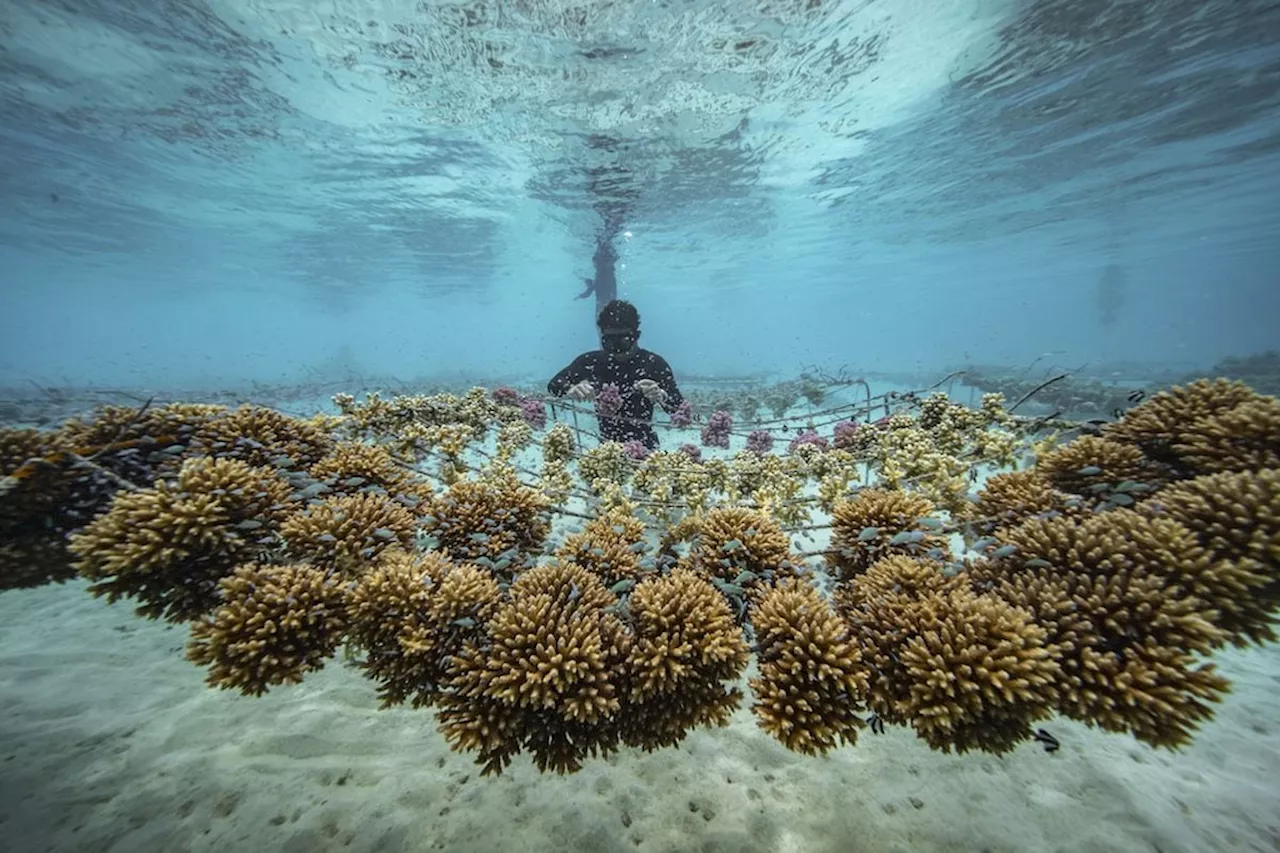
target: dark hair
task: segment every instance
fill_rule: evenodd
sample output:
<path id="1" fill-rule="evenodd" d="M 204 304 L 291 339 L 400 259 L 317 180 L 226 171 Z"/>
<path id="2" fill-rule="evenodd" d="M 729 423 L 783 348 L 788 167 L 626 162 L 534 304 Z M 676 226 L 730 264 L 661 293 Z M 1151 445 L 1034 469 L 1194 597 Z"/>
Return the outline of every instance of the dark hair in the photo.
<path id="1" fill-rule="evenodd" d="M 607 303 L 600 312 L 597 318 L 597 324 L 599 328 L 625 328 L 638 331 L 640 326 L 640 316 L 634 305 L 627 301 L 615 299 Z"/>

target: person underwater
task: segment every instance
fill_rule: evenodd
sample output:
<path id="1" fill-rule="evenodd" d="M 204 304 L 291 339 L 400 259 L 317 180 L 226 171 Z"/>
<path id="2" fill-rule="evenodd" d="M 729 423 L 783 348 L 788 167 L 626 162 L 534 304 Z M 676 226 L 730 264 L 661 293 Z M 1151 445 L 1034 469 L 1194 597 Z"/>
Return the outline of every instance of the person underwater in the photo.
<path id="1" fill-rule="evenodd" d="M 637 439 L 652 451 L 660 443 L 651 423 L 655 405 L 660 405 L 670 414 L 684 402 L 669 364 L 662 356 L 638 346 L 640 331 L 640 314 L 630 302 L 614 299 L 606 304 L 596 319 L 602 348 L 582 353 L 550 380 L 547 387 L 549 395 L 583 401 L 593 399 L 606 384 L 616 385 L 621 393 L 622 404 L 616 415 L 599 417 L 601 438 L 606 441 L 626 442 Z"/>

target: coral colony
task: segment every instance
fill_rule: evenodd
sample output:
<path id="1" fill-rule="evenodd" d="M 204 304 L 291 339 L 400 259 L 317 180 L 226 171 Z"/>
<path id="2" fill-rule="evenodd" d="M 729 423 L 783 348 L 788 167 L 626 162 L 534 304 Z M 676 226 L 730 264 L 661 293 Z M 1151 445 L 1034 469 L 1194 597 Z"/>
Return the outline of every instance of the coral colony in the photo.
<path id="1" fill-rule="evenodd" d="M 583 450 L 583 432 L 512 389 L 426 396 L 334 398 L 341 415 L 297 419 L 266 408 L 179 404 L 105 409 L 52 430 L 0 429 L 0 586 L 14 589 L 81 577 L 94 595 L 128 600 L 141 616 L 188 626 L 187 656 L 214 686 L 256 695 L 303 679 L 342 653 L 375 683 L 383 706 L 431 707 L 447 741 L 495 774 L 524 752 L 544 771 L 568 772 L 624 746 L 653 750 L 677 745 L 694 727 L 720 725 L 745 701 L 763 729 L 791 750 L 813 756 L 855 742 L 864 727 L 907 726 L 932 750 L 1005 752 L 1026 741 L 1058 747 L 1039 724 L 1058 714 L 1162 748 L 1186 745 L 1231 687 L 1210 659 L 1222 647 L 1272 642 L 1280 588 L 1280 403 L 1238 382 L 1203 380 L 1155 394 L 1100 428 L 1014 416 L 993 393 L 975 410 L 941 396 L 888 398 L 879 421 L 867 410 L 790 433 L 787 424 L 736 433 L 728 410 L 683 411 L 680 421 L 701 431 L 703 445 L 653 451 L 604 442 Z M 793 542 L 816 528 L 830 528 L 830 547 L 803 553 Z M 583 521 L 556 545 L 548 540 L 556 516 Z M 972 492 L 979 468 L 1001 470 Z M 774 431 L 789 441 L 786 454 L 773 454 Z"/>

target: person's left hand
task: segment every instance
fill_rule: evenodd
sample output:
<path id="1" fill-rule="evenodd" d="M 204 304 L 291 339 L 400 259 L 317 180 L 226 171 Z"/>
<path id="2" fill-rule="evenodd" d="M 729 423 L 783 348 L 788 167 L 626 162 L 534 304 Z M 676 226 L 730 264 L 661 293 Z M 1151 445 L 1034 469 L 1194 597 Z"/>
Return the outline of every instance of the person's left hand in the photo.
<path id="1" fill-rule="evenodd" d="M 650 401 L 659 405 L 665 404 L 668 399 L 668 395 L 666 391 L 661 388 L 655 380 L 649 379 L 641 379 L 634 383 L 634 388 L 645 396 Z"/>

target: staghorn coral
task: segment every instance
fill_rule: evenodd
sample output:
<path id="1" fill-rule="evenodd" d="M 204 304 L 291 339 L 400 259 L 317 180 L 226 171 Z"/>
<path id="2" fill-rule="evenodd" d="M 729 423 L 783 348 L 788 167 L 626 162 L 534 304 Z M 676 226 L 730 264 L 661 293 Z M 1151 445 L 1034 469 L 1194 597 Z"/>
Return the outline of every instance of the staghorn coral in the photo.
<path id="1" fill-rule="evenodd" d="M 338 442 L 326 456 L 310 467 L 308 472 L 312 478 L 330 483 L 335 492 L 353 494 L 362 491 L 378 491 L 401 495 L 409 495 L 418 500 L 426 498 L 430 492 L 429 484 L 425 480 L 412 477 L 383 446 L 354 441 Z"/>
<path id="2" fill-rule="evenodd" d="M 1165 473 L 1145 458 L 1141 450 L 1133 446 L 1094 436 L 1084 436 L 1051 451 L 1038 459 L 1035 471 L 1057 489 L 1079 495 L 1095 495 L 1109 486 L 1129 481 L 1151 485 L 1167 478 Z"/>
<path id="3" fill-rule="evenodd" d="M 1104 434 L 1108 439 L 1138 446 L 1150 460 L 1175 464 L 1179 460 L 1173 446 L 1185 440 L 1189 426 L 1199 420 L 1222 414 L 1238 405 L 1260 399 L 1259 395 L 1242 382 L 1216 378 L 1216 380 L 1200 380 L 1157 393 L 1129 411 L 1117 422 L 1106 427 Z"/>
<path id="4" fill-rule="evenodd" d="M 186 656 L 196 664 L 210 667 L 207 684 L 225 689 L 237 689 L 244 695 L 260 696 L 273 686 L 298 683 L 306 673 L 323 668 L 324 660 L 334 654 L 346 629 L 345 588 L 324 571 L 304 564 L 270 565 L 251 563 L 241 565 L 218 583 L 221 603 L 211 614 L 193 622 Z"/>
<path id="5" fill-rule="evenodd" d="M 71 537 L 69 549 L 77 557 L 76 568 L 91 584 L 88 590 L 113 602 L 122 596 L 138 599 L 140 615 L 179 621 L 202 615 L 217 605 L 217 582 L 241 562 L 260 558 L 272 549 L 277 528 L 294 506 L 289 485 L 274 472 L 250 466 L 238 460 L 197 457 L 184 462 L 175 481 L 158 481 L 153 489 L 117 493 L 108 510 Z"/>
<path id="6" fill-rule="evenodd" d="M 558 562 L 528 570 L 511 586 L 510 593 L 486 624 L 483 637 L 469 642 L 452 658 L 449 688 L 439 699 L 437 716 L 441 730 L 454 749 L 477 752 L 485 775 L 502 772 L 515 754 L 527 748 L 540 770 L 561 773 L 576 771 L 584 758 L 616 750 L 619 733 L 609 718 L 621 707 L 619 685 L 614 674 L 622 672 L 630 637 L 617 616 L 604 610 L 616 601 L 593 573 L 572 563 Z"/>
<path id="7" fill-rule="evenodd" d="M 852 499 L 837 503 L 832 514 L 832 536 L 827 561 L 838 580 L 846 580 L 864 571 L 875 562 L 893 553 L 930 553 L 940 556 L 945 554 L 947 539 L 921 527 L 921 521 L 933 513 L 933 504 L 925 497 L 914 493 L 871 488 L 860 491 Z"/>
<path id="8" fill-rule="evenodd" d="M 397 550 L 385 552 L 373 567 L 355 581 L 347 598 L 351 641 L 367 653 L 360 665 L 364 673 L 378 684 L 378 694 L 384 708 L 411 700 L 412 707 L 422 707 L 436 700 L 451 676 L 449 659 L 460 651 L 464 642 L 478 637 L 497 609 L 500 597 L 499 585 L 489 572 L 474 566 L 454 564 L 442 551 L 415 555 Z"/>
<path id="9" fill-rule="evenodd" d="M 752 618 L 759 661 L 759 676 L 749 681 L 756 698 L 752 708 L 762 728 L 791 750 L 810 755 L 824 754 L 842 743 L 856 744 L 858 728 L 864 723 L 858 714 L 868 687 L 867 669 L 845 623 L 811 585 L 797 578 L 788 578 L 759 592 L 753 600 Z"/>
<path id="10" fill-rule="evenodd" d="M 1251 471 L 1280 467 L 1280 401 L 1268 397 L 1244 402 L 1225 411 L 1192 422 L 1183 426 L 1182 435 L 1171 444 L 1180 464 L 1193 474 L 1209 474 L 1239 471 Z"/>
<path id="11" fill-rule="evenodd" d="M 334 440 L 315 425 L 262 406 L 246 405 L 233 411 L 210 418 L 197 429 L 191 443 L 191 450 L 221 457 L 233 457 L 255 466 L 270 466 L 283 463 L 284 467 L 309 467 L 317 463 L 333 449 Z"/>
<path id="12" fill-rule="evenodd" d="M 575 563 L 593 572 L 609 587 L 626 580 L 637 581 L 644 570 L 644 524 L 634 515 L 613 509 L 589 521 L 581 532 L 569 535 L 556 553 L 556 557 L 564 561 Z M 652 560 L 647 565 L 652 569 Z"/>
<path id="13" fill-rule="evenodd" d="M 1080 501 L 1054 489 L 1051 483 L 1037 470 L 1029 470 L 996 474 L 987 479 L 973 504 L 963 516 L 972 520 L 973 528 L 985 535 L 1007 526 L 1014 525 L 1031 516 L 1047 513 L 1075 511 L 1082 506 Z"/>
<path id="14" fill-rule="evenodd" d="M 700 517 L 695 541 L 690 554 L 694 566 L 710 575 L 745 587 L 757 583 L 760 579 L 771 578 L 781 570 L 789 567 L 789 539 L 778 523 L 762 512 L 746 507 L 715 507 Z"/>
<path id="15" fill-rule="evenodd" d="M 1127 508 L 1080 518 L 1031 519 L 1000 534 L 1012 553 L 975 563 L 968 573 L 975 584 L 1032 613 L 1048 633 L 1046 640 L 1056 651 L 1064 674 L 1059 681 L 1059 712 L 1111 732 L 1126 732 L 1153 746 L 1176 747 L 1187 743 L 1198 723 L 1212 716 L 1211 702 L 1217 702 L 1229 686 L 1210 663 L 1198 663 L 1195 654 L 1206 654 L 1225 640 L 1225 633 L 1212 625 L 1213 613 L 1204 602 L 1186 593 L 1212 571 L 1212 563 L 1189 530 L 1171 519 L 1149 517 Z"/>
<path id="16" fill-rule="evenodd" d="M 1228 633 L 1230 640 L 1237 645 L 1276 641 L 1272 624 L 1280 604 L 1280 469 L 1267 469 L 1262 471 L 1225 473 L 1202 476 L 1168 486 L 1142 507 L 1144 511 L 1157 516 L 1166 515 L 1190 530 L 1213 562 L 1208 570 L 1191 576 L 1184 581 L 1184 591 L 1206 602 L 1216 613 L 1211 622 Z"/>
<path id="17" fill-rule="evenodd" d="M 386 549 L 395 547 L 408 548 L 414 543 L 415 519 L 412 513 L 396 501 L 378 493 L 360 493 L 353 495 L 336 495 L 313 503 L 285 519 L 281 525 L 280 532 L 292 557 L 332 571 L 354 576 L 363 572 L 371 561 Z"/>
<path id="18" fill-rule="evenodd" d="M 586 451 L 579 457 L 578 468 L 581 478 L 594 493 L 601 494 L 610 484 L 620 486 L 625 484 L 629 478 L 635 463 L 627 456 L 622 443 L 607 441 Z"/>
<path id="19" fill-rule="evenodd" d="M 637 585 L 627 600 L 633 634 L 629 647 L 624 682 L 626 700 L 618 724 L 623 743 L 649 751 L 677 745 L 695 726 L 725 725 L 742 700 L 741 691 L 734 686 L 748 663 L 748 646 L 724 597 L 698 574 L 679 567 L 666 575 L 649 577 Z"/>
<path id="20" fill-rule="evenodd" d="M 542 449 L 544 461 L 547 465 L 556 462 L 565 463 L 573 458 L 575 445 L 572 430 L 565 424 L 557 422 L 547 433 L 542 442 Z"/>
<path id="21" fill-rule="evenodd" d="M 439 548 L 458 562 L 483 561 L 496 570 L 505 572 L 511 566 L 539 553 L 551 528 L 547 518 L 548 501 L 541 493 L 518 482 L 513 477 L 508 479 L 459 481 L 428 502 L 423 520 L 424 530 L 436 539 Z"/>

